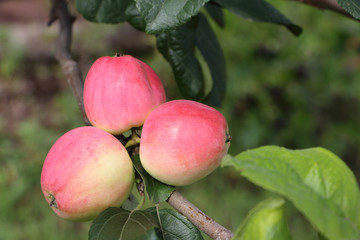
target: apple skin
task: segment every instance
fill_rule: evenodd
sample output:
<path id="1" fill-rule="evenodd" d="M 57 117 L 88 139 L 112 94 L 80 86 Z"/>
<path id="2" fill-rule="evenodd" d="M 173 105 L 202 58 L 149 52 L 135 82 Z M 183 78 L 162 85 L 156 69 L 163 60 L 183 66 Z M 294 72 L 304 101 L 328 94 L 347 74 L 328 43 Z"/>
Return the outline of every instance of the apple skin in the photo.
<path id="1" fill-rule="evenodd" d="M 166 97 L 164 89 L 161 81 L 152 68 L 145 63 L 129 55 L 125 55 L 117 57 L 102 57 L 95 61 L 88 73 L 84 85 L 84 105 L 87 116 L 93 126 L 103 129 L 115 135 L 129 130 L 134 127 L 142 126 L 149 113 L 159 105 L 166 101 Z"/>
<path id="2" fill-rule="evenodd" d="M 46 200 L 52 208 L 56 214 L 65 219 L 76 221 L 85 221 L 93 219 L 102 211 L 111 206 L 120 206 L 128 197 L 132 189 L 134 181 L 134 172 L 132 162 L 126 150 L 120 142 L 112 135 L 100 129 L 93 127 L 87 126 L 73 129 L 66 133 L 57 140 L 48 153 L 43 166 L 41 176 L 41 188 Z"/>
<path id="3" fill-rule="evenodd" d="M 140 144 L 140 159 L 144 168 L 151 176 L 164 183 L 176 186 L 185 186 L 203 178 L 209 174 L 219 166 L 230 145 L 229 140 L 228 129 L 226 120 L 222 114 L 216 110 L 204 104 L 188 100 L 174 100 L 163 104 L 157 108 L 149 115 L 144 124 Z"/>

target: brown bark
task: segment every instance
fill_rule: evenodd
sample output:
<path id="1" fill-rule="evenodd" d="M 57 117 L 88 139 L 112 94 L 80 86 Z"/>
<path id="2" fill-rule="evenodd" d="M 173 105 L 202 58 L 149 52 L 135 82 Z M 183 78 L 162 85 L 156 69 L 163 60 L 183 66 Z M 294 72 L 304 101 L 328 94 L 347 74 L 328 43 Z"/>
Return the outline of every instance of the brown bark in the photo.
<path id="1" fill-rule="evenodd" d="M 219 224 L 205 214 L 194 205 L 186 199 L 178 192 L 175 190 L 171 195 L 167 201 L 169 204 L 186 217 L 200 230 L 206 234 L 213 239 L 220 240 L 228 240 L 232 238 L 234 234 L 229 230 Z"/>
<path id="2" fill-rule="evenodd" d="M 78 105 L 80 109 L 83 116 L 84 122 L 88 125 L 90 124 L 88 120 L 84 109 L 83 98 L 83 84 L 82 75 L 78 63 L 72 59 L 71 55 L 70 50 L 72 35 L 72 25 L 75 18 L 70 15 L 66 2 L 63 0 L 52 0 L 52 8 L 50 13 L 50 17 L 48 25 L 51 25 L 54 21 L 58 20 L 60 25 L 59 35 L 57 40 L 56 47 L 55 57 L 59 62 L 70 86 L 76 99 Z"/>

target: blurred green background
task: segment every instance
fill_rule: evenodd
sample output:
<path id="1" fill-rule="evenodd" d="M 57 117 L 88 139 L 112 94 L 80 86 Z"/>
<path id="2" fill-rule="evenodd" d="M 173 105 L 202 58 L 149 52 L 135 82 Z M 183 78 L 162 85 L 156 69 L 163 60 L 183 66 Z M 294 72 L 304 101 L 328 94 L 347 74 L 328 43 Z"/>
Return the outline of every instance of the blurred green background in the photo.
<path id="1" fill-rule="evenodd" d="M 246 21 L 226 12 L 226 27 L 221 29 L 214 25 L 226 57 L 228 78 L 227 95 L 220 110 L 228 119 L 232 140 L 229 152 L 234 155 L 246 149 L 272 144 L 292 148 L 302 148 L 322 146 L 331 150 L 342 158 L 360 180 L 360 80 L 360 46 L 360 23 L 330 12 L 322 11 L 291 1 L 273 0 L 271 2 L 296 23 L 305 28 L 301 37 L 295 37 L 283 27 Z M 39 182 L 42 165 L 48 151 L 57 138 L 70 129 L 83 125 L 80 113 L 60 67 L 54 59 L 54 47 L 58 25 L 46 27 L 49 2 L 41 0 L 23 1 L 0 1 L 0 240 L 77 239 L 87 239 L 87 233 L 90 223 L 72 223 L 58 218 L 47 205 L 42 195 Z M 155 37 L 143 35 L 127 25 L 99 25 L 89 23 L 78 17 L 74 27 L 73 55 L 80 63 L 84 76 L 94 60 L 103 55 L 112 55 L 116 52 L 132 54 L 152 66 L 164 82 L 169 99 L 180 98 L 169 66 L 154 48 Z M 256 187 L 230 169 L 219 169 L 205 179 L 179 191 L 206 213 L 220 223 L 233 230 L 241 223 L 248 211 L 260 201 L 273 194 Z M 299 212 L 290 203 L 286 203 L 286 211 L 293 239 L 318 239 L 315 231 Z M 33 5 L 31 10 L 27 7 L 30 1 Z"/>

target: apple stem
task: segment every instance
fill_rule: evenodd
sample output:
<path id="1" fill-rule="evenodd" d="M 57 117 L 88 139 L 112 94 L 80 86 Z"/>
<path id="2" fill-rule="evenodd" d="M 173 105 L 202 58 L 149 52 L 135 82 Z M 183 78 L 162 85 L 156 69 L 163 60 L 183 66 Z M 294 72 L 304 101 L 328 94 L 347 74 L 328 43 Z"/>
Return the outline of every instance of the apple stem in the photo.
<path id="1" fill-rule="evenodd" d="M 136 133 L 136 129 L 132 128 L 131 131 L 132 133 L 130 138 L 125 145 L 125 148 L 127 148 L 131 147 L 140 143 L 140 136 Z"/>
<path id="2" fill-rule="evenodd" d="M 115 56 L 113 57 L 120 57 L 124 55 L 125 54 L 119 53 L 115 53 Z"/>

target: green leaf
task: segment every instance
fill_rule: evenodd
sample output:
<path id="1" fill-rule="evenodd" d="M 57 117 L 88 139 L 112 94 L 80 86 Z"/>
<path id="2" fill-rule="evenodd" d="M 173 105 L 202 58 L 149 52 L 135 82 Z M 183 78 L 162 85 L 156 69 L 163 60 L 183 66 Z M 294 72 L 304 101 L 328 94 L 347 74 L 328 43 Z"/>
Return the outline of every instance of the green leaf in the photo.
<path id="1" fill-rule="evenodd" d="M 157 234 L 159 233 L 157 233 L 155 228 L 150 229 L 144 236 L 142 236 L 140 240 L 163 240 L 163 238 L 162 237 Z"/>
<path id="2" fill-rule="evenodd" d="M 283 206 L 285 202 L 283 198 L 272 198 L 264 201 L 260 203 L 254 208 L 250 212 L 242 224 L 236 231 L 233 239 L 236 240 L 289 240 L 291 239 L 284 214 L 284 210 Z"/>
<path id="3" fill-rule="evenodd" d="M 125 13 L 127 6 L 131 0 L 76 0 L 76 8 L 83 16 L 86 19 L 93 22 L 104 23 L 117 23 L 125 21 Z"/>
<path id="4" fill-rule="evenodd" d="M 133 163 L 136 170 L 140 175 L 145 185 L 145 189 L 149 196 L 150 200 L 151 200 L 155 203 L 158 203 L 166 201 L 174 190 L 175 190 L 175 187 L 168 185 L 165 184 L 155 179 L 148 174 L 144 169 L 141 164 L 140 160 L 139 155 L 136 155 L 132 156 Z"/>
<path id="5" fill-rule="evenodd" d="M 146 32 L 149 34 L 154 34 L 163 32 L 168 31 L 185 23 L 190 20 L 192 16 L 195 16 L 208 0 L 135 0 L 137 7 L 144 18 L 146 23 Z"/>
<path id="6" fill-rule="evenodd" d="M 320 233 L 318 233 L 318 240 L 327 240 L 327 238 L 325 237 L 323 237 L 325 236 Z"/>
<path id="7" fill-rule="evenodd" d="M 204 101 L 206 104 L 214 106 L 220 106 L 223 99 L 225 95 L 226 85 L 226 71 L 225 58 L 223 52 L 214 32 L 208 22 L 205 16 L 199 13 L 199 19 L 198 26 L 196 32 L 196 45 L 207 63 L 210 70 L 211 75 L 213 84 L 210 92 Z"/>
<path id="8" fill-rule="evenodd" d="M 301 150 L 290 150 L 275 146 L 266 146 L 260 148 L 243 152 L 231 160 L 228 156 L 224 164 L 229 166 L 230 162 L 240 173 L 254 183 L 266 189 L 280 194 L 289 199 L 308 219 L 315 227 L 318 231 L 331 240 L 345 239 L 350 240 L 360 239 L 359 208 L 359 199 L 360 195 L 357 183 L 353 174 L 343 161 L 326 149 L 320 148 L 313 148 Z"/>
<path id="9" fill-rule="evenodd" d="M 245 19 L 262 22 L 268 22 L 283 25 L 290 30 L 293 34 L 297 36 L 301 34 L 302 30 L 299 26 L 293 23 L 270 4 L 264 0 L 250 0 L 252 1 L 244 0 L 213 0 L 220 5 L 232 12 Z"/>
<path id="10" fill-rule="evenodd" d="M 221 163 L 221 167 L 223 168 L 226 167 L 235 167 L 234 163 L 234 159 L 235 160 L 233 156 L 229 154 L 226 154 L 223 158 Z"/>
<path id="11" fill-rule="evenodd" d="M 121 207 L 126 210 L 129 210 L 130 211 L 135 209 L 139 204 L 139 203 L 136 197 L 132 194 L 130 194 L 130 195 L 126 201 L 125 201 Z"/>
<path id="12" fill-rule="evenodd" d="M 205 4 L 205 8 L 206 10 L 214 21 L 222 28 L 226 25 L 225 24 L 224 14 L 221 6 L 214 2 L 209 2 Z"/>
<path id="13" fill-rule="evenodd" d="M 146 211 L 142 211 L 138 210 L 134 211 L 130 211 L 119 208 L 111 207 L 102 212 L 93 222 L 90 228 L 89 233 L 89 240 L 137 240 L 151 229 L 156 226 L 157 223 L 155 218 L 151 214 Z"/>
<path id="14" fill-rule="evenodd" d="M 356 0 L 337 0 L 338 3 L 349 13 L 355 18 L 359 20 L 360 20 L 360 1 Z"/>
<path id="15" fill-rule="evenodd" d="M 157 208 L 150 208 L 146 210 L 153 215 L 152 216 L 158 220 L 158 225 L 161 228 L 156 228 L 158 236 L 161 236 L 165 240 L 177 240 L 181 239 L 192 240 L 204 240 L 199 230 L 184 216 L 178 212 L 172 209 L 162 209 L 157 212 Z"/>
<path id="16" fill-rule="evenodd" d="M 141 31 L 145 31 L 146 24 L 144 19 L 141 15 L 136 6 L 134 1 L 131 1 L 128 6 L 125 12 L 126 20 L 135 28 Z"/>
<path id="17" fill-rule="evenodd" d="M 170 64 L 174 73 L 175 79 L 181 93 L 185 98 L 195 100 L 200 100 L 204 93 L 204 80 L 202 70 L 199 62 L 195 56 L 195 37 L 197 26 L 197 22 L 198 18 L 193 18 L 191 21 L 178 28 L 167 33 L 163 33 L 157 36 L 157 48 L 159 51 Z"/>

